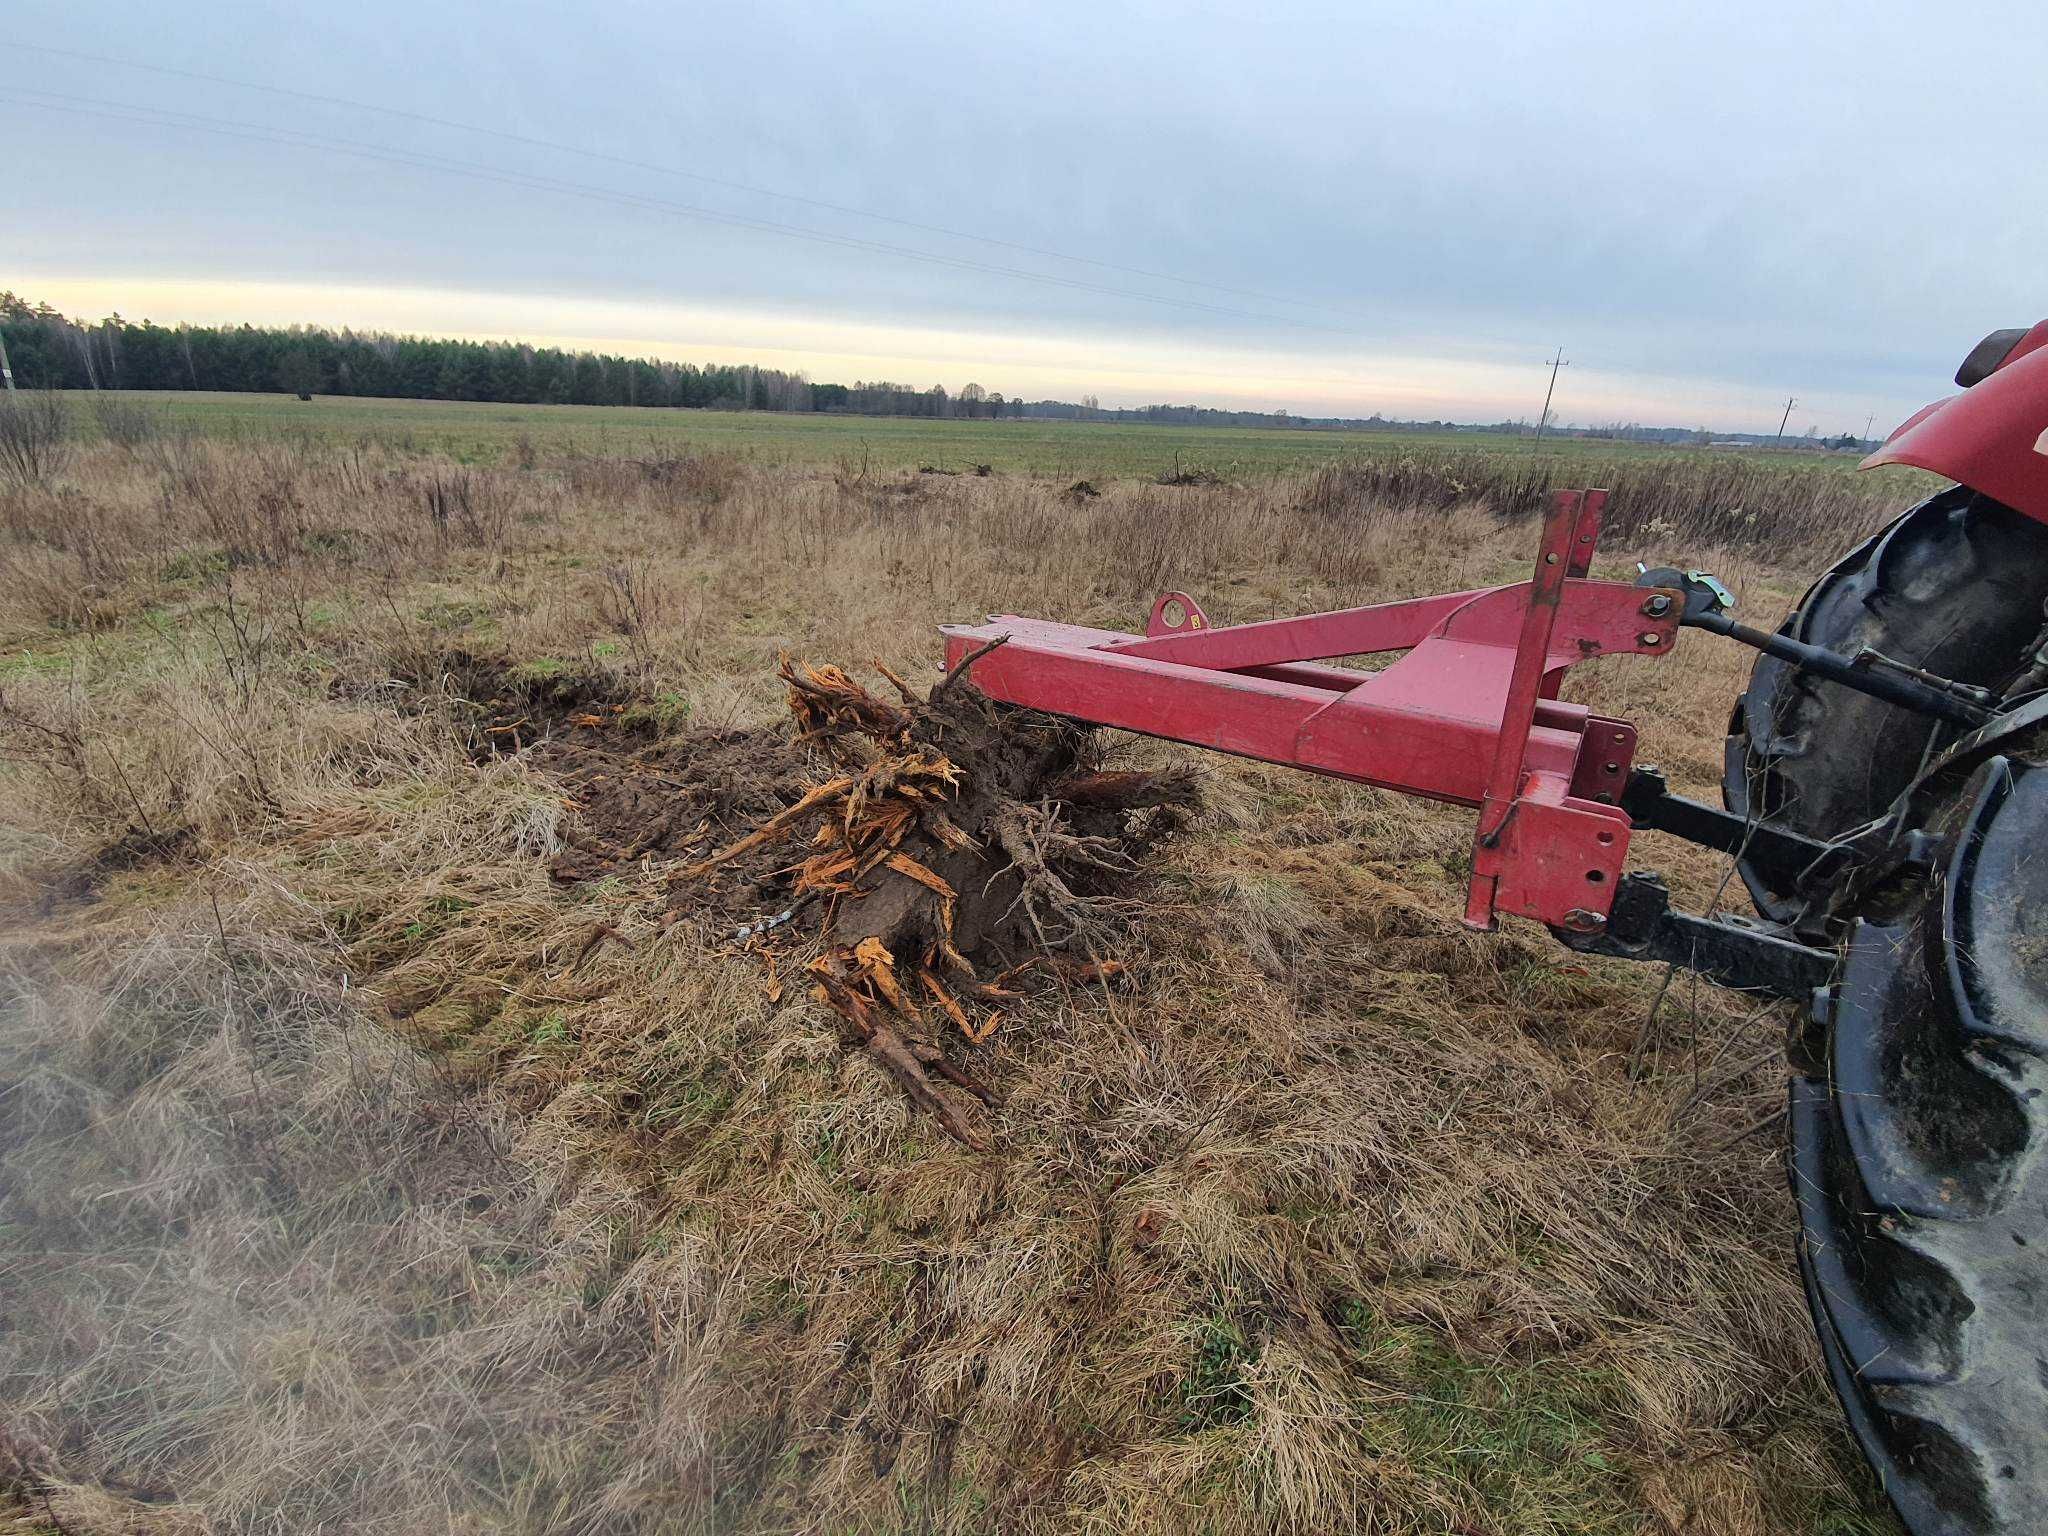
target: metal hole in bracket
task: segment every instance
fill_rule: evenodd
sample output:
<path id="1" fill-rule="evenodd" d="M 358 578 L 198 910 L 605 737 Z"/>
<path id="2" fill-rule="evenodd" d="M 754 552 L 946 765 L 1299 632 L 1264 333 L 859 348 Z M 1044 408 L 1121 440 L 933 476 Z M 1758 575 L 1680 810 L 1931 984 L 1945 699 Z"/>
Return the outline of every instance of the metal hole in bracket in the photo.
<path id="1" fill-rule="evenodd" d="M 1595 884 L 1604 883 L 1606 876 L 1605 872 L 1601 870 L 1592 870 L 1587 872 L 1587 881 Z"/>
<path id="2" fill-rule="evenodd" d="M 1596 835 L 1596 841 L 1603 846 L 1611 846 L 1615 840 L 1614 833 L 1602 831 Z"/>
<path id="3" fill-rule="evenodd" d="M 1163 622 L 1170 628 L 1179 628 L 1186 622 L 1187 612 L 1185 605 L 1175 598 L 1163 605 L 1161 615 Z"/>

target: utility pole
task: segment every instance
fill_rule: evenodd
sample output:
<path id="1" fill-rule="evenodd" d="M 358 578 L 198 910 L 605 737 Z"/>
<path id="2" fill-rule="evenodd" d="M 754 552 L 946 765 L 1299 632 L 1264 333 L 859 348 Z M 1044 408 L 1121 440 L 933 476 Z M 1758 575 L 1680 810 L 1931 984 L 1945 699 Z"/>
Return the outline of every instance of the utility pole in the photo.
<path id="1" fill-rule="evenodd" d="M 1797 403 L 1796 397 L 1788 397 L 1777 436 L 1774 440 L 1774 446 L 1781 444 L 1786 426 L 1789 421 L 1789 412 Z"/>
<path id="2" fill-rule="evenodd" d="M 6 392 L 11 399 L 15 393 L 15 385 L 11 367 L 8 361 L 4 340 L 4 336 L 0 336 L 0 378 L 4 378 Z"/>
<path id="3" fill-rule="evenodd" d="M 1568 361 L 1564 360 L 1561 345 L 1552 361 L 1549 381 L 1542 413 L 1540 417 L 1534 440 L 1539 443 L 1544 431 L 1551 408 L 1558 371 L 1563 366 L 1569 366 Z"/>
<path id="4" fill-rule="evenodd" d="M 1861 441 L 1867 443 L 1871 441 L 1870 433 L 1874 422 L 1874 411 L 1868 414 L 1866 425 L 1866 430 Z"/>

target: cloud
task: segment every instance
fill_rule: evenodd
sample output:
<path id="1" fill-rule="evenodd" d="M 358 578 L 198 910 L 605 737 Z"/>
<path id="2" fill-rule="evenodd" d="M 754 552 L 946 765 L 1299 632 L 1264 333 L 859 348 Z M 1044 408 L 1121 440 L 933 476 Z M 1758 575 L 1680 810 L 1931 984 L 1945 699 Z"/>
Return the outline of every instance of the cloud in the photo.
<path id="1" fill-rule="evenodd" d="M 169 279 L 194 302 L 206 282 L 308 296 L 298 319 L 462 333 L 601 338 L 625 351 L 810 360 L 822 378 L 886 371 L 914 382 L 965 373 L 1006 391 L 1481 418 L 1535 413 L 1545 356 L 1561 341 L 1575 361 L 1559 392 L 1565 417 L 1767 426 L 1788 393 L 1830 431 L 1902 414 L 1933 394 L 1977 335 L 2038 317 L 2048 174 L 2028 147 L 2048 140 L 2048 97 L 2018 90 L 1952 110 L 1938 86 L 2048 42 L 2039 8 L 1988 6 L 1929 25 L 1911 8 L 1881 5 L 1857 16 L 1742 1 L 1713 10 L 1452 3 L 1391 14 L 1350 7 L 789 5 L 684 11 L 620 8 L 598 29 L 538 4 L 407 6 L 379 0 L 312 13 L 278 0 L 237 0 L 195 18 L 125 0 L 25 0 L 18 38 L 126 56 L 508 130 L 524 144 L 338 105 L 39 55 L 34 87 L 238 120 L 257 141 L 0 104 L 0 125 L 17 145 L 8 269 L 83 283 L 130 315 Z M 334 136 L 588 188 L 597 198 L 270 142 L 281 131 Z M 961 267 L 687 217 L 649 201 L 923 251 Z M 1220 285 L 1233 293 L 1042 255 L 1045 250 Z M 423 292 L 460 314 L 394 321 Z M 912 221 L 913 229 L 819 206 L 819 201 Z M 1024 282 L 991 268 L 1024 269 L 1077 286 Z M 1001 237 L 1007 247 L 943 235 L 931 226 Z"/>

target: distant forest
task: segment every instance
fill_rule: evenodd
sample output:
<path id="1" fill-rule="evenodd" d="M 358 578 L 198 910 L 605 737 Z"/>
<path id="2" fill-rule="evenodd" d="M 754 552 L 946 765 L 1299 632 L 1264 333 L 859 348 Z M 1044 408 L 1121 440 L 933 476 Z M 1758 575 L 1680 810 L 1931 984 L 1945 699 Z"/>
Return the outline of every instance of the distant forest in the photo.
<path id="1" fill-rule="evenodd" d="M 242 392 L 465 401 L 724 409 L 947 418 L 1031 418 L 1198 425 L 1521 434 L 1531 429 L 1523 420 L 1477 425 L 1383 418 L 1319 418 L 1184 405 L 1102 408 L 1092 395 L 1079 402 L 1011 399 L 971 382 L 952 394 L 939 384 L 923 389 L 891 382 L 815 383 L 800 373 L 747 365 L 700 365 L 502 342 L 469 341 L 306 327 L 156 325 L 113 316 L 92 324 L 0 291 L 0 333 L 18 385 L 34 388 Z M 1694 430 L 1618 425 L 1597 430 L 1553 425 L 1553 432 L 1658 442 L 1703 440 Z"/>

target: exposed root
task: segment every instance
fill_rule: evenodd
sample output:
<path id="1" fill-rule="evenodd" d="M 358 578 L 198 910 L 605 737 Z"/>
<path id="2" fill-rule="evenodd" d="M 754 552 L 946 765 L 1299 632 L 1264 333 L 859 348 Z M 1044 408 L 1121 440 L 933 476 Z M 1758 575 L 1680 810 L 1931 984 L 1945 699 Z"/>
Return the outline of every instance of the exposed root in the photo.
<path id="1" fill-rule="evenodd" d="M 682 879 L 695 878 L 754 849 L 780 841 L 794 828 L 824 807 L 843 800 L 851 787 L 851 780 L 841 777 L 817 786 L 805 794 L 799 801 L 771 819 L 746 837 L 703 860 L 683 868 L 675 877 Z"/>
<path id="2" fill-rule="evenodd" d="M 1120 875 L 1135 874 L 1138 866 L 1118 838 L 1074 834 L 1060 828 L 1058 807 L 1049 802 L 1035 806 L 1007 805 L 994 819 L 993 834 L 1020 876 L 1019 888 L 1009 910 L 1022 909 L 1041 947 L 1049 951 L 1065 943 L 1100 936 L 1111 926 L 1108 915 L 1121 907 L 1111 899 L 1077 895 L 1055 865 Z"/>
<path id="3" fill-rule="evenodd" d="M 847 1019 L 872 1056 L 892 1075 L 913 1103 L 933 1114 L 950 1134 L 978 1152 L 990 1149 L 986 1136 L 965 1119 L 958 1104 L 934 1086 L 926 1070 L 928 1066 L 988 1104 L 995 1102 L 988 1090 L 945 1062 L 937 1047 L 915 1034 L 906 1034 L 902 1026 L 920 1020 L 915 1006 L 905 996 L 896 978 L 894 957 L 878 939 L 869 938 L 851 950 L 840 945 L 810 963 L 809 972 L 816 979 L 813 994 Z"/>
<path id="4" fill-rule="evenodd" d="M 1056 718 L 994 705 L 960 681 L 964 664 L 920 700 L 904 681 L 882 669 L 904 704 L 879 699 L 837 667 L 801 666 L 785 658 L 781 668 L 799 740 L 825 752 L 839 771 L 728 847 L 677 872 L 688 880 L 812 827 L 808 854 L 795 865 L 793 913 L 814 902 L 824 915 L 812 930 L 826 947 L 808 966 L 814 996 L 835 1010 L 910 1099 L 963 1143 L 984 1150 L 989 1144 L 954 1089 L 992 1106 L 990 1090 L 948 1062 L 937 1042 L 951 1029 L 970 1045 L 984 1043 L 1000 1028 L 1003 1006 L 1022 995 L 1012 983 L 1029 974 L 1106 978 L 1125 969 L 1099 952 L 1120 937 L 1135 905 L 1121 894 L 1141 872 L 1140 856 L 1196 797 L 1192 778 L 1171 772 L 1106 772 L 1089 760 L 1090 734 Z M 745 930 L 749 944 L 789 946 L 799 927 L 781 921 Z"/>
<path id="5" fill-rule="evenodd" d="M 877 742 L 905 740 L 913 716 L 876 698 L 836 666 L 797 669 L 792 661 L 785 657 L 778 672 L 790 689 L 789 704 L 798 724 L 798 739 L 836 748 L 848 733 L 866 736 Z"/>

